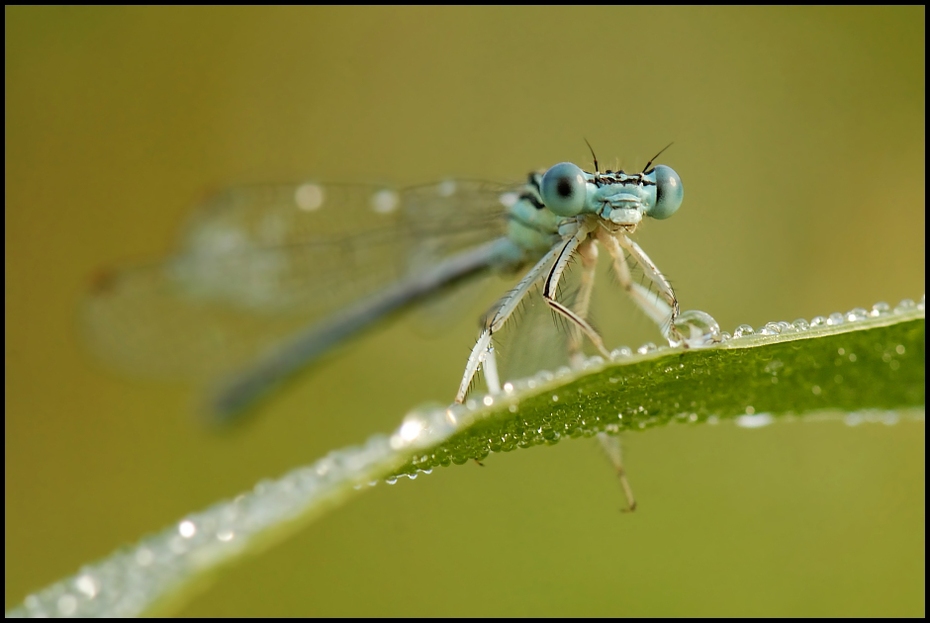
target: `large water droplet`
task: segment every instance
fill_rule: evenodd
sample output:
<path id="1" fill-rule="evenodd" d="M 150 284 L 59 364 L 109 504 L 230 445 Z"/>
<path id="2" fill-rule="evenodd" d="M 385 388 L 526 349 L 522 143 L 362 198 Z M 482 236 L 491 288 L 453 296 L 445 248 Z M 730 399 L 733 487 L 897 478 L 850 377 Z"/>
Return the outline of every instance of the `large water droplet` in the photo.
<path id="1" fill-rule="evenodd" d="M 721 342 L 722 338 L 719 325 L 715 319 L 705 312 L 698 310 L 685 310 L 674 321 L 674 330 L 681 338 L 680 342 L 669 341 L 672 346 L 685 345 L 690 348 L 697 348 Z"/>

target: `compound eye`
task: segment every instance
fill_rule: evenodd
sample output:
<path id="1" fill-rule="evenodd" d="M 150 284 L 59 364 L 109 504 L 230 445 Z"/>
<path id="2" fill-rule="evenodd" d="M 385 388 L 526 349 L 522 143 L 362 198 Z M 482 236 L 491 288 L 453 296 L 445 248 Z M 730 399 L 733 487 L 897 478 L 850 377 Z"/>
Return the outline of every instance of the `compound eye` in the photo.
<path id="1" fill-rule="evenodd" d="M 647 215 L 656 219 L 666 219 L 675 213 L 681 205 L 683 198 L 683 187 L 679 176 L 672 168 L 662 165 L 657 165 L 654 169 L 657 188 L 655 205 L 647 211 Z"/>
<path id="2" fill-rule="evenodd" d="M 586 181 L 585 176 L 581 169 L 574 164 L 565 162 L 555 165 L 546 171 L 541 182 L 541 195 L 546 207 L 559 216 L 574 216 L 581 213 L 585 205 L 586 189 Z"/>

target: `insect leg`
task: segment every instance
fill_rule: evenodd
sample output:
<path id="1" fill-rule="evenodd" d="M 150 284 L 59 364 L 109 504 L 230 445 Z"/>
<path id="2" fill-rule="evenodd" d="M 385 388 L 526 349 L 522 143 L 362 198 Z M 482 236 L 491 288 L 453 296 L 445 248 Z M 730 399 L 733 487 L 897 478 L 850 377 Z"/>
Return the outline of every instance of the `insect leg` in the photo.
<path id="1" fill-rule="evenodd" d="M 609 359 L 610 355 L 604 345 L 601 337 L 585 319 L 555 299 L 555 295 L 559 281 L 571 257 L 585 241 L 588 235 L 586 230 L 580 229 L 577 233 L 567 240 L 562 246 L 558 248 L 559 252 L 551 269 L 548 274 L 543 291 L 543 298 L 550 307 L 570 320 L 586 335 L 605 358 Z"/>
<path id="2" fill-rule="evenodd" d="M 579 246 L 578 253 L 581 259 L 582 270 L 580 287 L 572 310 L 581 318 L 586 319 L 588 315 L 595 276 L 598 254 L 596 239 L 588 238 Z M 581 332 L 580 328 L 573 324 L 571 328 L 568 345 L 569 360 L 574 367 L 580 363 L 582 353 Z"/>
<path id="3" fill-rule="evenodd" d="M 637 505 L 630 485 L 626 476 L 626 472 L 623 463 L 620 439 L 618 437 L 609 435 L 603 432 L 598 432 L 597 438 L 606 454 L 613 465 L 615 469 L 626 498 L 628 506 L 625 510 L 629 512 L 635 511 Z"/>
<path id="4" fill-rule="evenodd" d="M 680 313 L 678 300 L 669 282 L 637 244 L 622 233 L 611 234 L 604 231 L 599 236 L 613 259 L 613 268 L 620 283 L 638 305 L 660 328 L 664 336 L 672 342 L 677 332 L 673 323 Z M 630 256 L 643 270 L 646 277 L 655 287 L 660 298 L 657 298 L 649 288 L 633 280 L 624 251 L 629 252 Z"/>

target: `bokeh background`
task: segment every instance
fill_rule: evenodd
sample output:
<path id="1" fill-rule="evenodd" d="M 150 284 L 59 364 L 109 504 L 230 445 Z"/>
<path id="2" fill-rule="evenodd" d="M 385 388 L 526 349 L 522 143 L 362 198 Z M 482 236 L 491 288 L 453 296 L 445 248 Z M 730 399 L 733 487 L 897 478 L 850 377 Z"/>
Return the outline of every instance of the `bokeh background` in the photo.
<path id="1" fill-rule="evenodd" d="M 250 424 L 223 435 L 204 427 L 191 415 L 192 388 L 126 379 L 92 359 L 82 343 L 77 309 L 95 271 L 123 260 L 165 256 L 187 211 L 210 190 L 235 182 L 365 178 L 407 184 L 459 176 L 508 181 L 565 159 L 590 166 L 585 137 L 595 146 L 603 167 L 621 164 L 634 170 L 671 140 L 676 144 L 660 158 L 681 173 L 686 199 L 676 218 L 645 227 L 637 239 L 675 283 L 684 308 L 706 309 L 728 330 L 922 296 L 925 277 L 925 10 L 921 8 L 649 9 L 636 9 L 150 9 L 6 8 L 5 605 L 185 515 L 337 448 L 394 428 L 407 410 L 427 400 L 449 401 L 476 333 L 474 318 L 491 299 L 476 300 L 434 340 L 425 339 L 403 319 L 358 342 L 272 402 Z M 188 615 L 922 615 L 924 611 L 924 423 L 909 418 L 893 426 L 806 422 L 745 431 L 734 426 L 673 426 L 625 438 L 627 463 L 642 508 L 627 516 L 613 473 L 590 439 L 521 451 L 368 491 L 291 539 L 227 572 L 182 611 Z M 600 293 L 600 322 L 613 346 L 658 341 L 656 330 L 623 299 Z"/>

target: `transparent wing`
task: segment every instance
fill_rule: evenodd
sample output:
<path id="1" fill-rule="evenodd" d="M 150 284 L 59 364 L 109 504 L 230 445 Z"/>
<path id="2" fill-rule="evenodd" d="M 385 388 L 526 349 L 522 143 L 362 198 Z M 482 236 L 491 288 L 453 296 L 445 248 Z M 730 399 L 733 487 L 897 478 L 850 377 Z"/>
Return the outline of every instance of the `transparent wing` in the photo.
<path id="1" fill-rule="evenodd" d="M 617 261 L 609 253 L 601 253 L 600 261 L 608 274 L 600 274 L 595 280 L 587 320 L 604 337 L 609 349 L 621 345 L 613 339 L 618 326 L 630 327 L 629 308 L 612 306 L 605 309 L 598 305 L 597 299 L 611 281 L 628 295 L 644 317 L 633 323 L 639 329 L 650 329 L 642 339 L 657 341 L 658 334 L 647 325 L 654 324 L 664 337 L 669 329 L 672 311 L 668 298 L 671 288 L 668 280 L 642 251 L 637 255 L 624 248 L 617 248 Z M 544 302 L 538 288 L 526 297 L 503 330 L 495 334 L 495 347 L 498 353 L 498 363 L 503 379 L 521 378 L 542 369 L 554 370 L 561 366 L 569 365 L 570 336 L 574 328 L 565 318 L 553 312 Z M 576 311 L 583 269 L 578 261 L 573 261 L 568 266 L 560 283 L 556 299 Z M 587 355 L 597 354 L 588 339 L 582 338 L 579 345 Z M 624 317 L 622 322 L 617 321 L 618 315 Z M 607 320 L 600 324 L 601 317 Z"/>
<path id="2" fill-rule="evenodd" d="M 322 185 L 314 183 L 235 187 L 215 197 L 194 214 L 184 230 L 177 253 L 163 261 L 111 271 L 98 280 L 84 303 L 83 320 L 91 347 L 107 361 L 128 372 L 163 378 L 212 378 L 237 369 L 292 334 L 373 293 L 408 273 L 457 252 L 502 236 L 506 225 L 503 203 L 514 186 L 472 181 L 450 181 L 395 191 L 368 185 Z"/>
<path id="3" fill-rule="evenodd" d="M 554 312 L 543 300 L 541 289 L 538 285 L 525 297 L 507 325 L 495 335 L 495 344 L 502 381 L 524 378 L 542 370 L 554 371 L 563 366 L 569 365 L 569 337 L 572 327 L 564 317 Z M 555 298 L 560 302 L 574 309 L 580 283 L 581 269 L 571 261 L 563 275 Z M 591 346 L 583 341 L 582 346 Z"/>

